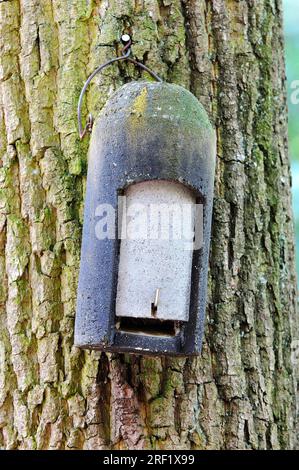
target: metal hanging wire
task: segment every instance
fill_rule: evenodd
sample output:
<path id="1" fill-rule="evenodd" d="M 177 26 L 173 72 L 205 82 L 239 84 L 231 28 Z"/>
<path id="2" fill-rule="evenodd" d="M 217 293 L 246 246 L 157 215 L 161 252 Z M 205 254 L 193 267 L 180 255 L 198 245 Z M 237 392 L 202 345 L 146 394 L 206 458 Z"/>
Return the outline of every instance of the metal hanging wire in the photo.
<path id="1" fill-rule="evenodd" d="M 83 98 L 86 90 L 89 84 L 93 78 L 105 68 L 113 63 L 126 60 L 130 62 L 144 70 L 150 74 L 153 78 L 159 82 L 162 82 L 162 80 L 158 75 L 143 64 L 130 57 L 131 53 L 131 49 L 132 41 L 130 35 L 124 34 L 121 39 L 124 45 L 121 56 L 118 56 L 110 60 L 96 68 L 93 73 L 89 76 L 84 85 L 82 89 L 79 97 L 77 110 L 78 122 L 78 127 L 80 139 L 83 139 L 87 132 L 91 132 L 93 124 L 93 117 L 90 113 L 85 126 L 83 129 L 81 111 Z"/>

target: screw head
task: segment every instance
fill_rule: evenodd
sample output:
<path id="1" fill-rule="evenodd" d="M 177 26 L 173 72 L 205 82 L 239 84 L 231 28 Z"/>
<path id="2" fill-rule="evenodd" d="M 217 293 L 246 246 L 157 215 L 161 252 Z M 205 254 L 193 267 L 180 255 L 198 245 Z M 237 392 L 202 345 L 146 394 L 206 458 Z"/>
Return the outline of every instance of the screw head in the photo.
<path id="1" fill-rule="evenodd" d="M 124 45 L 128 43 L 131 39 L 130 35 L 126 34 L 124 34 L 121 36 L 121 40 Z"/>

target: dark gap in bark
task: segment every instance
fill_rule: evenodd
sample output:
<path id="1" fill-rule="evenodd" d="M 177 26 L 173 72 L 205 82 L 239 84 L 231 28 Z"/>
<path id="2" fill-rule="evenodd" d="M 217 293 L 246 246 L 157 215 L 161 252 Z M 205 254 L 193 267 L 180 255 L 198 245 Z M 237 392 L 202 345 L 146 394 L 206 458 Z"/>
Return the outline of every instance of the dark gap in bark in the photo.
<path id="1" fill-rule="evenodd" d="M 230 217 L 229 226 L 230 234 L 228 244 L 228 265 L 229 269 L 231 269 L 233 265 L 234 261 L 234 245 L 235 237 L 236 225 L 236 221 L 238 209 L 236 204 L 232 203 L 230 203 Z"/>
<path id="2" fill-rule="evenodd" d="M 98 403 L 104 438 L 107 444 L 109 444 L 111 439 L 110 432 L 110 413 L 111 405 L 110 407 L 111 395 L 111 385 L 109 375 L 109 369 L 110 371 L 108 356 L 104 353 L 102 353 L 98 363 L 97 382 L 99 390 L 99 403 Z"/>
<path id="3" fill-rule="evenodd" d="M 124 367 L 123 371 L 125 372 L 124 380 L 130 387 L 134 388 L 132 385 L 133 378 L 134 360 L 135 356 L 132 356 L 128 354 L 122 354 Z M 133 365 L 132 363 L 133 361 Z"/>
<path id="4" fill-rule="evenodd" d="M 180 417 L 181 409 L 182 398 L 179 394 L 179 396 L 175 396 L 174 403 L 174 425 L 175 429 L 179 436 L 180 436 L 181 432 L 181 421 Z"/>
<path id="5" fill-rule="evenodd" d="M 250 445 L 250 436 L 249 429 L 248 420 L 244 420 L 244 441 L 249 447 Z"/>
<path id="6" fill-rule="evenodd" d="M 160 394 L 163 395 L 164 393 L 167 380 L 168 376 L 169 360 L 167 357 L 161 357 L 161 362 L 162 368 L 160 386 Z"/>
<path id="7" fill-rule="evenodd" d="M 42 69 L 41 68 L 41 48 L 40 41 L 39 26 L 37 26 L 37 34 L 35 42 L 37 54 L 38 64 L 38 70 Z"/>

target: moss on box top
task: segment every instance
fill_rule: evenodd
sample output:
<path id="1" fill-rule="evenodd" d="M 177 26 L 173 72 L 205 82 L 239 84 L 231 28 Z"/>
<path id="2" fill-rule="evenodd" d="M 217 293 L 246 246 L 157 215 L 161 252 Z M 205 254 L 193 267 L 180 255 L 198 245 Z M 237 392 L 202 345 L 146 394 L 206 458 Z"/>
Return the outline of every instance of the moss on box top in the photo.
<path id="1" fill-rule="evenodd" d="M 123 86 L 112 95 L 101 112 L 99 116 L 114 114 L 116 119 L 121 116 L 127 124 L 139 126 L 151 119 L 151 125 L 160 125 L 161 120 L 169 121 L 175 124 L 186 125 L 196 128 L 202 128 L 212 131 L 212 127 L 207 114 L 203 107 L 194 95 L 184 88 L 178 85 L 166 83 L 155 83 L 143 81 L 133 81 Z"/>

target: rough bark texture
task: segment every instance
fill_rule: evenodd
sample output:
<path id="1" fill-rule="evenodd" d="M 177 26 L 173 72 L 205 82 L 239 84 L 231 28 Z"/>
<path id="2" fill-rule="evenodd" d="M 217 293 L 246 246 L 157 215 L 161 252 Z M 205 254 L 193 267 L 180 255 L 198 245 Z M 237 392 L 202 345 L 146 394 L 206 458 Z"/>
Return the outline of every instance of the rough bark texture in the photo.
<path id="1" fill-rule="evenodd" d="M 295 312 L 296 299 L 290 193 L 290 177 L 286 137 L 285 81 L 282 32 L 281 0 L 12 0 L 0 2 L 1 35 L 0 102 L 1 209 L 0 424 L 0 441 L 3 448 L 38 449 L 172 448 L 179 449 L 267 449 L 292 448 L 295 444 L 298 327 Z M 195 359 L 163 359 L 133 356 L 114 356 L 80 351 L 72 346 L 88 141 L 79 142 L 76 126 L 76 104 L 83 82 L 96 66 L 116 54 L 115 42 L 124 30 L 133 33 L 135 55 L 165 79 L 189 88 L 202 102 L 218 129 L 217 169 L 206 334 L 202 356 Z M 97 113 L 110 93 L 124 82 L 140 76 L 133 66 L 121 64 L 110 68 L 90 88 L 85 109 Z"/>

